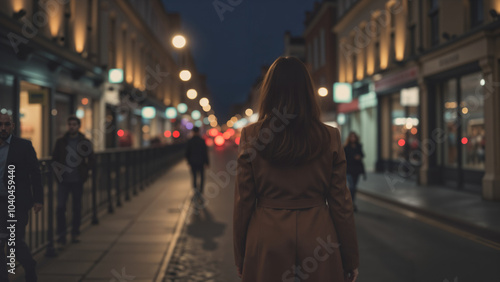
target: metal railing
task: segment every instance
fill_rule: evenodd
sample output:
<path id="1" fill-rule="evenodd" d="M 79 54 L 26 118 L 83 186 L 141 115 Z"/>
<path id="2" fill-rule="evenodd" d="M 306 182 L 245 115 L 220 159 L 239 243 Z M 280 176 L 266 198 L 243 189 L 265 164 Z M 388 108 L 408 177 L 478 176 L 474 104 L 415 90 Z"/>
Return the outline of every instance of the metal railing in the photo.
<path id="1" fill-rule="evenodd" d="M 151 148 L 137 149 L 112 149 L 96 153 L 94 165 L 87 180 L 84 184 L 82 199 L 82 224 L 89 221 L 93 224 L 99 224 L 99 214 L 103 212 L 113 213 L 116 207 L 122 206 L 124 202 L 130 201 L 133 195 L 136 195 L 161 175 L 169 167 L 177 163 L 184 155 L 185 143 Z M 56 256 L 54 245 L 55 237 L 55 224 L 57 197 L 57 183 L 52 168 L 50 159 L 39 159 L 42 175 L 42 182 L 44 189 L 44 208 L 38 214 L 30 213 L 30 218 L 26 231 L 26 241 L 34 254 L 45 250 L 45 256 Z M 71 216 L 67 215 L 67 226 L 71 226 Z M 71 214 L 71 202 L 66 210 Z"/>

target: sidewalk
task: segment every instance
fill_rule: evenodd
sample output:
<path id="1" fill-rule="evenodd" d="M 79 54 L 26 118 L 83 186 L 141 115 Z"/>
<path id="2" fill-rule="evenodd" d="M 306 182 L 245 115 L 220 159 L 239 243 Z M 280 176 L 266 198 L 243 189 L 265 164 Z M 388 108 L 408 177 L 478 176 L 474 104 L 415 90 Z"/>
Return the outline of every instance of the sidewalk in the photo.
<path id="1" fill-rule="evenodd" d="M 173 238 L 179 228 L 178 224 L 180 218 L 184 217 L 186 209 L 184 205 L 189 203 L 191 191 L 189 171 L 186 162 L 182 161 L 168 170 L 168 172 L 130 201 L 125 203 L 113 213 L 102 217 L 98 225 L 83 230 L 80 244 L 69 244 L 62 250 L 58 251 L 58 256 L 54 258 L 37 257 L 38 265 L 39 281 L 55 282 L 92 281 L 132 281 L 136 282 L 151 281 L 164 276 L 165 260 Z M 24 281 L 24 275 L 20 270 L 14 281 Z"/>
<path id="2" fill-rule="evenodd" d="M 490 240 L 500 242 L 500 203 L 487 201 L 483 200 L 481 195 L 459 191 L 444 187 L 438 186 L 419 186 L 414 182 L 410 180 L 405 180 L 395 174 L 389 173 L 368 173 L 367 178 L 367 182 L 361 179 L 358 184 L 358 190 L 361 194 L 400 206 L 413 211 L 433 218 L 480 235 Z"/>

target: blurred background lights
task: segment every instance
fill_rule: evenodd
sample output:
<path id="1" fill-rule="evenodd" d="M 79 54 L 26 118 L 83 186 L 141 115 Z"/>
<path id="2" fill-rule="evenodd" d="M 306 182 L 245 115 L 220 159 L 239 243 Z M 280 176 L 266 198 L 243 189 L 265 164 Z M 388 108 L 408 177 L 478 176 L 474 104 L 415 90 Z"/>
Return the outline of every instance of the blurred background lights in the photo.
<path id="1" fill-rule="evenodd" d="M 150 107 L 146 107 L 142 108 L 142 110 L 141 114 L 143 118 L 148 119 L 153 119 L 156 115 L 156 109 L 154 107 L 148 106 Z"/>
<path id="2" fill-rule="evenodd" d="M 184 103 L 179 103 L 177 106 L 177 111 L 181 114 L 183 114 L 187 112 L 188 108 L 188 106 Z"/>
<path id="3" fill-rule="evenodd" d="M 328 94 L 328 89 L 324 87 L 322 87 L 318 89 L 318 92 L 319 96 L 324 97 L 326 97 Z"/>
<path id="4" fill-rule="evenodd" d="M 195 126 L 198 127 L 202 127 L 203 126 L 203 122 L 201 120 L 197 120 L 196 122 L 195 120 Z"/>
<path id="5" fill-rule="evenodd" d="M 189 81 L 191 78 L 191 72 L 187 70 L 182 70 L 179 75 L 180 79 L 183 81 Z"/>
<path id="6" fill-rule="evenodd" d="M 176 108 L 172 107 L 168 107 L 165 112 L 166 117 L 169 119 L 175 119 L 177 116 L 177 112 Z"/>
<path id="7" fill-rule="evenodd" d="M 189 89 L 187 92 L 187 97 L 192 100 L 193 99 L 195 99 L 196 98 L 198 94 L 196 90 L 194 89 Z"/>
<path id="8" fill-rule="evenodd" d="M 253 110 L 251 108 L 247 108 L 249 109 L 246 109 L 245 113 L 247 116 L 251 116 L 253 114 Z"/>
<path id="9" fill-rule="evenodd" d="M 195 110 L 191 112 L 191 116 L 193 120 L 197 120 L 201 118 L 201 113 L 197 110 Z"/>
<path id="10" fill-rule="evenodd" d="M 201 98 L 199 102 L 200 106 L 204 107 L 208 105 L 209 104 L 209 100 L 206 98 Z"/>
<path id="11" fill-rule="evenodd" d="M 185 46 L 187 42 L 185 37 L 181 35 L 177 35 L 173 37 L 172 42 L 172 43 L 174 47 L 179 49 L 185 47 Z"/>

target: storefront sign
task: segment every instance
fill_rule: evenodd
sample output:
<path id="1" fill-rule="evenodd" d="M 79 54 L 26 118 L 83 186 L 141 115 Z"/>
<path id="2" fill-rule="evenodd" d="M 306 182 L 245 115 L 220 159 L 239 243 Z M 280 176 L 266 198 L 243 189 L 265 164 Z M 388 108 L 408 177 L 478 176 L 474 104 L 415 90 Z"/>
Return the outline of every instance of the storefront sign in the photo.
<path id="1" fill-rule="evenodd" d="M 355 99 L 351 101 L 353 102 L 347 103 L 342 103 L 338 104 L 338 108 L 337 109 L 339 113 L 348 113 L 356 111 L 359 111 L 359 108 L 358 99 Z"/>
<path id="2" fill-rule="evenodd" d="M 29 104 L 42 104 L 42 106 L 44 106 L 48 104 L 48 98 L 47 91 L 39 90 L 35 90 L 33 91 L 29 91 L 28 94 L 29 100 Z"/>
<path id="3" fill-rule="evenodd" d="M 418 67 L 413 67 L 408 69 L 392 74 L 385 76 L 379 80 L 374 82 L 375 88 L 375 92 L 379 92 L 386 91 L 409 82 L 417 79 L 418 73 Z"/>
<path id="4" fill-rule="evenodd" d="M 375 92 L 369 92 L 369 93 L 359 96 L 359 109 L 362 110 L 367 108 L 376 107 L 377 105 L 377 96 Z"/>
<path id="5" fill-rule="evenodd" d="M 334 83 L 333 94 L 333 98 L 335 103 L 350 103 L 352 100 L 352 85 L 349 83 Z"/>
<path id="6" fill-rule="evenodd" d="M 122 83 L 124 79 L 123 69 L 110 69 L 108 75 L 108 79 L 109 83 Z"/>
<path id="7" fill-rule="evenodd" d="M 401 106 L 407 107 L 414 107 L 419 106 L 419 88 L 417 87 L 411 87 L 413 88 L 402 89 L 401 91 L 400 102 Z"/>
<path id="8" fill-rule="evenodd" d="M 462 65 L 476 61 L 488 54 L 487 47 L 487 43 L 486 39 L 484 39 L 479 41 L 475 41 L 472 43 L 461 48 L 457 51 L 445 53 L 443 56 L 437 58 L 423 63 L 422 70 L 422 75 L 427 76 L 442 72 L 453 68 Z"/>
<path id="9" fill-rule="evenodd" d="M 153 119 L 156 115 L 156 109 L 154 107 L 150 106 L 146 107 L 143 107 L 141 113 L 142 117 L 145 119 Z"/>

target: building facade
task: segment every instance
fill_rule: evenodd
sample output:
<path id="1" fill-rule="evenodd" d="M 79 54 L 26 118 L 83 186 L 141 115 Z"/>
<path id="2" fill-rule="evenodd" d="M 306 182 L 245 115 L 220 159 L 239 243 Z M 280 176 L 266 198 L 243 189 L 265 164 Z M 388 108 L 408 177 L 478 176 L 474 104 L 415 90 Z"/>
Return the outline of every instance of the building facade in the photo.
<path id="1" fill-rule="evenodd" d="M 66 132 L 66 118 L 74 114 L 82 120 L 82 132 L 93 141 L 96 150 L 121 146 L 133 147 L 148 146 L 153 138 L 163 138 L 165 131 L 173 128 L 178 121 L 165 118 L 165 109 L 186 101 L 185 89 L 190 86 L 179 78 L 179 71 L 183 68 L 192 68 L 192 78 L 190 82 L 200 89 L 204 81 L 196 71 L 193 60 L 173 48 L 171 42 L 172 36 L 180 31 L 180 16 L 166 12 L 160 0 L 148 1 L 118 0 L 39 0 L 35 1 L 19 0 L 9 0 L 0 2 L 0 57 L 3 62 L 0 66 L 0 111 L 12 114 L 17 124 L 17 135 L 32 141 L 39 157 L 49 156 L 55 139 Z M 143 110 L 149 106 L 146 118 Z"/>
<path id="2" fill-rule="evenodd" d="M 422 184 L 443 184 L 450 187 L 481 193 L 485 199 L 500 200 L 500 118 L 497 110 L 500 105 L 499 92 L 499 27 L 500 0 L 475 0 L 453 1 L 449 0 L 413 1 L 409 0 L 377 1 L 339 1 L 339 19 L 333 30 L 339 37 L 339 81 L 359 85 L 367 81 L 377 100 L 376 126 L 378 126 L 376 167 L 378 171 L 391 170 L 397 172 L 403 177 L 414 178 Z"/>
<path id="3" fill-rule="evenodd" d="M 313 10 L 306 13 L 304 37 L 306 49 L 306 63 L 310 71 L 313 81 L 315 85 L 318 99 L 322 112 L 322 120 L 327 122 L 336 120 L 335 111 L 335 105 L 333 101 L 333 83 L 337 81 L 337 76 L 336 48 L 337 44 L 335 34 L 330 31 L 334 25 L 336 17 L 336 6 L 335 1 L 329 0 L 324 0 L 320 2 L 316 2 Z M 323 93 L 319 94 L 319 88 L 322 88 Z"/>

